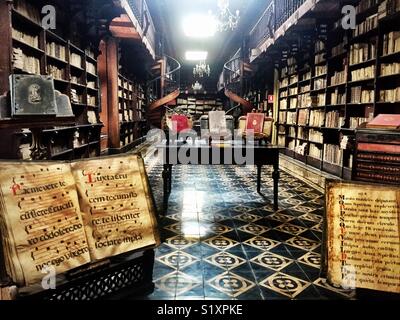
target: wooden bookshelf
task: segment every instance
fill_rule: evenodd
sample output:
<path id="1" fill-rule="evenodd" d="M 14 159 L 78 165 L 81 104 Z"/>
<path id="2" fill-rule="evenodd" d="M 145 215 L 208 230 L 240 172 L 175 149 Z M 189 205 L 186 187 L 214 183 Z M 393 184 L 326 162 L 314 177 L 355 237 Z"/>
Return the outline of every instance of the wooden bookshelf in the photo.
<path id="1" fill-rule="evenodd" d="M 121 148 L 129 148 L 130 145 L 139 139 L 145 136 L 146 132 L 145 107 L 145 95 L 144 86 L 136 81 L 132 81 L 120 74 L 118 75 L 118 103 L 120 126 L 120 134 Z"/>
<path id="2" fill-rule="evenodd" d="M 69 96 L 75 117 L 74 125 L 66 124 L 65 128 L 60 124 L 54 123 L 53 130 L 44 131 L 42 140 L 47 151 L 47 159 L 68 160 L 100 155 L 100 138 L 101 124 L 99 120 L 100 103 L 99 84 L 97 73 L 97 48 L 91 44 L 84 32 L 73 32 L 79 29 L 73 19 L 69 17 L 70 1 L 62 4 L 58 1 L 51 1 L 47 4 L 55 5 L 58 15 L 58 21 L 69 21 L 64 24 L 58 24 L 56 30 L 46 30 L 40 25 L 41 4 L 23 0 L 17 0 L 12 3 L 3 1 L 0 5 L 0 10 L 2 14 L 1 31 L 2 50 L 0 54 L 0 63 L 6 67 L 0 74 L 0 89 L 2 93 L 9 90 L 8 78 L 9 74 L 24 74 L 49 75 L 53 77 L 55 89 L 60 92 Z M 14 154 L 4 154 L 3 156 L 9 158 L 24 158 L 25 152 L 18 152 Z M 28 130 L 22 130 L 23 140 L 28 144 L 31 134 Z M 15 126 L 15 133 L 20 132 L 20 126 Z M 46 128 L 52 127 L 47 124 Z M 84 143 L 79 141 L 88 141 Z"/>
<path id="3" fill-rule="evenodd" d="M 244 95 L 244 99 L 250 102 L 254 107 L 256 109 L 260 112 L 262 112 L 268 115 L 268 116 L 272 116 L 273 102 L 272 103 L 268 101 L 268 95 L 273 95 L 273 93 L 271 89 L 269 92 L 268 88 L 258 89 L 253 88 L 255 89 L 250 90 Z"/>
<path id="4" fill-rule="evenodd" d="M 361 1 L 357 17 L 357 29 L 346 31 L 337 27 L 341 21 L 328 24 L 326 36 L 317 32 L 314 36 L 315 45 L 310 52 L 310 58 L 305 57 L 306 48 L 300 48 L 300 53 L 289 54 L 280 67 L 279 88 L 279 114 L 277 143 L 286 148 L 286 154 L 316 168 L 346 179 L 351 179 L 353 156 L 351 142 L 346 146 L 340 145 L 344 138 L 354 142 L 356 128 L 381 113 L 400 113 L 399 97 L 400 93 L 400 66 L 399 61 L 400 39 L 400 27 L 399 20 L 389 18 L 398 14 L 391 9 L 392 15 L 384 12 L 390 9 L 376 1 Z M 288 69 L 298 70 L 298 94 L 289 94 L 290 84 Z M 317 142 L 310 136 L 311 129 L 322 134 L 322 142 Z M 321 123 L 316 123 L 314 112 L 320 110 Z M 311 79 L 303 78 L 303 74 L 311 71 Z M 322 40 L 326 44 L 325 48 L 318 42 Z M 309 111 L 308 116 L 304 114 L 304 110 Z M 293 107 L 297 98 L 297 107 Z"/>
<path id="5" fill-rule="evenodd" d="M 202 115 L 208 115 L 208 112 L 213 111 L 219 110 L 223 110 L 223 104 L 222 100 L 218 98 L 214 95 L 201 95 L 181 94 L 179 98 L 176 101 L 176 106 L 173 106 L 175 111 L 184 113 L 190 115 L 195 120 L 199 120 Z"/>

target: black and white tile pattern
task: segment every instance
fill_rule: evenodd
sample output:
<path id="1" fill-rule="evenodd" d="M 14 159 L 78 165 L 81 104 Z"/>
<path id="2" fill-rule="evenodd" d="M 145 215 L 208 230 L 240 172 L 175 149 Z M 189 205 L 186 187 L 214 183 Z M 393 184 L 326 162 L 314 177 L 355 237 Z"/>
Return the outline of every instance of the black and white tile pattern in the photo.
<path id="1" fill-rule="evenodd" d="M 155 281 L 156 290 L 148 299 L 236 299 L 243 300 L 296 299 L 354 299 L 354 292 L 330 286 L 320 275 L 322 227 L 324 204 L 323 194 L 305 184 L 298 179 L 284 172 L 281 173 L 279 210 L 274 212 L 272 202 L 272 181 L 269 168 L 264 169 L 262 181 L 262 197 L 256 191 L 256 173 L 253 167 L 217 166 L 175 166 L 173 170 L 173 185 L 168 207 L 164 217 L 160 218 L 160 226 L 163 243 L 156 251 L 156 259 L 153 277 Z M 151 159 L 148 164 L 149 177 L 158 209 L 162 210 L 162 167 Z"/>

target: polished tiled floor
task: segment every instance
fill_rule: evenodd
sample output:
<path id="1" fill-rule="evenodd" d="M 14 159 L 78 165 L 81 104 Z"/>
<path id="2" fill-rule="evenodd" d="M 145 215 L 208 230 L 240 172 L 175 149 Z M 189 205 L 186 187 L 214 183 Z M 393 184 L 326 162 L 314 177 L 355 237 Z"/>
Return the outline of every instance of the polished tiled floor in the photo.
<path id="1" fill-rule="evenodd" d="M 223 166 L 178 166 L 173 169 L 173 189 L 169 201 L 168 209 L 161 221 L 163 243 L 156 251 L 156 260 L 154 268 L 155 292 L 147 298 L 160 300 L 207 299 L 268 300 L 273 299 L 349 299 L 354 297 L 354 292 L 331 287 L 320 277 L 322 217 L 324 201 L 323 195 L 294 177 L 282 172 L 280 186 L 280 210 L 274 211 L 272 205 L 272 181 L 269 170 L 265 168 L 263 179 L 262 197 L 256 191 L 256 173 L 252 167 Z M 162 167 L 151 159 L 148 164 L 150 181 L 158 208 L 162 209 L 162 182 L 161 177 Z"/>

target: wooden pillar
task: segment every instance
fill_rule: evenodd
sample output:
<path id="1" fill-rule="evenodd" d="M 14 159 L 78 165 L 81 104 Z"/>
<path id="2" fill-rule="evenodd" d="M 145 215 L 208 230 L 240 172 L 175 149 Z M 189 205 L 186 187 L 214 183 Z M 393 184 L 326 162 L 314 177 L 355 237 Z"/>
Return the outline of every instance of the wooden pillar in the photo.
<path id="1" fill-rule="evenodd" d="M 11 24 L 11 14 L 10 7 L 12 3 L 8 1 L 0 1 L 0 41 L 1 45 L 0 56 L 0 95 L 4 94 L 5 92 L 9 91 L 9 76 L 12 72 L 12 63 L 11 59 L 12 51 L 12 41 L 10 28 Z"/>
<path id="2" fill-rule="evenodd" d="M 0 42 L 1 46 L 0 55 L 0 95 L 3 95 L 10 91 L 9 77 L 12 73 L 12 55 L 13 51 L 12 42 L 12 36 L 10 27 L 11 25 L 11 11 L 12 1 L 0 1 Z M 4 129 L 0 129 L 0 158 L 5 159 L 16 159 L 19 153 L 18 142 L 15 133 L 18 130 Z"/>
<path id="3" fill-rule="evenodd" d="M 101 82 L 102 106 L 102 111 L 100 116 L 103 123 L 104 127 L 102 132 L 107 142 L 103 142 L 102 148 L 106 149 L 120 148 L 120 122 L 119 117 L 118 94 L 118 40 L 110 36 L 109 38 L 102 40 L 100 44 L 100 48 L 101 54 L 98 59 L 99 69 L 99 75 Z"/>
<path id="4" fill-rule="evenodd" d="M 273 116 L 274 120 L 273 129 L 272 141 L 277 144 L 278 142 L 278 126 L 275 124 L 279 122 L 279 73 L 278 69 L 274 68 L 274 86 L 273 84 L 274 90 L 274 97 Z"/>
<path id="5" fill-rule="evenodd" d="M 242 58 L 240 61 L 240 92 L 236 93 L 241 97 L 243 97 L 245 93 L 244 90 L 245 90 L 244 83 L 244 72 L 245 74 L 244 67 L 244 62 Z M 248 112 L 252 112 L 252 110 L 251 110 Z"/>
<path id="6" fill-rule="evenodd" d="M 120 140 L 120 126 L 119 117 L 118 94 L 118 52 L 118 40 L 114 38 L 109 38 L 107 42 L 107 64 L 108 86 L 108 117 L 109 123 L 109 144 L 110 148 L 120 148 L 121 145 Z"/>
<path id="7" fill-rule="evenodd" d="M 161 64 L 160 69 L 161 70 L 160 75 L 161 75 L 160 82 L 160 94 L 158 98 L 163 98 L 165 94 L 165 76 L 167 72 L 167 61 L 165 55 L 160 61 Z"/>
<path id="8" fill-rule="evenodd" d="M 101 152 L 108 150 L 109 146 L 109 129 L 108 106 L 108 92 L 107 69 L 107 44 L 105 40 L 101 40 L 99 47 L 100 54 L 98 57 L 98 71 L 100 82 L 101 98 L 101 108 L 100 119 L 104 126 L 102 129 L 101 148 Z"/>

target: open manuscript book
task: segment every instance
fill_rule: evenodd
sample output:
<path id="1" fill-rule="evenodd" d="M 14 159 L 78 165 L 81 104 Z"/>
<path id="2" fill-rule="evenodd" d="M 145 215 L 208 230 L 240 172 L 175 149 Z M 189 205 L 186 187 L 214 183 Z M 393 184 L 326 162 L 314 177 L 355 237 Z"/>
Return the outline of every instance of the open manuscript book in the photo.
<path id="1" fill-rule="evenodd" d="M 387 185 L 369 184 L 358 182 L 345 182 L 333 180 L 327 182 L 326 193 L 326 229 L 324 251 L 324 266 L 329 282 L 334 285 L 349 289 L 359 288 L 396 293 L 400 293 L 400 187 Z"/>
<path id="2" fill-rule="evenodd" d="M 0 221 L 3 255 L 0 267 L 20 287 L 39 283 L 45 274 L 41 272 L 50 265 L 59 274 L 86 264 L 139 249 L 152 247 L 159 244 L 159 239 L 153 204 L 143 160 L 137 155 L 126 155 L 71 162 L 0 162 Z"/>

